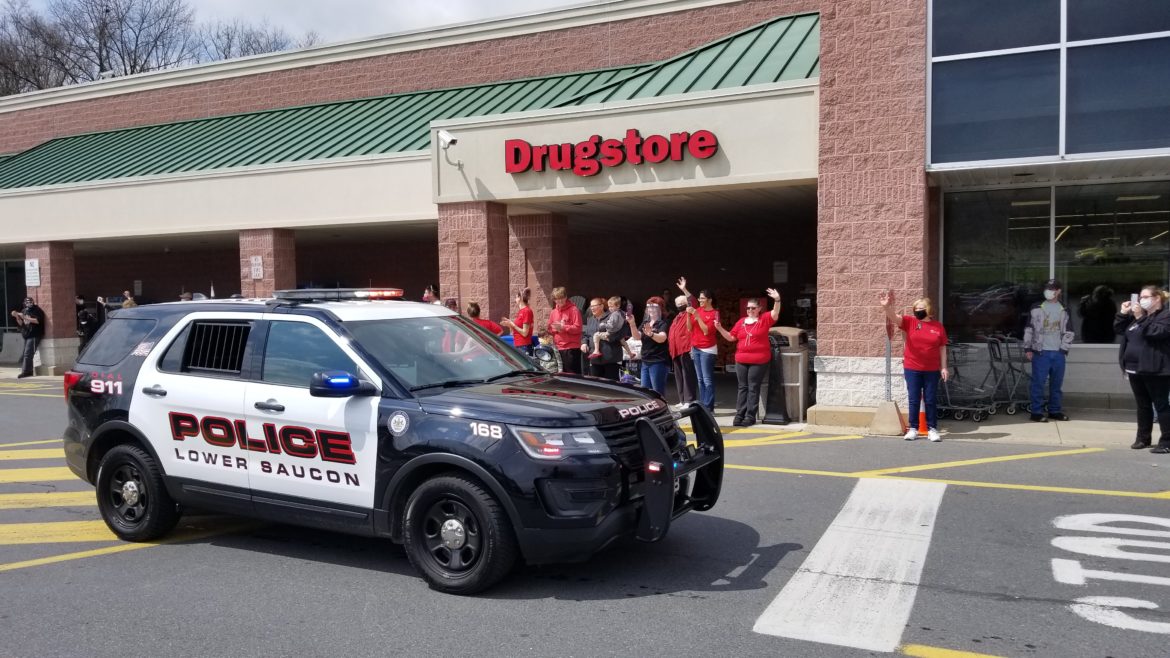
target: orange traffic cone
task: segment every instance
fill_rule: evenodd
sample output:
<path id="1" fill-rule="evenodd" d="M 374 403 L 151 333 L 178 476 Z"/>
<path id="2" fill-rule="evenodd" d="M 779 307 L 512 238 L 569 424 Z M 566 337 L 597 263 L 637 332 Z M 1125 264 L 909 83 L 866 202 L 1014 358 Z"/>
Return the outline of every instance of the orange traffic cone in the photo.
<path id="1" fill-rule="evenodd" d="M 918 433 L 926 433 L 928 430 L 926 416 L 925 411 L 920 411 L 918 423 Z"/>

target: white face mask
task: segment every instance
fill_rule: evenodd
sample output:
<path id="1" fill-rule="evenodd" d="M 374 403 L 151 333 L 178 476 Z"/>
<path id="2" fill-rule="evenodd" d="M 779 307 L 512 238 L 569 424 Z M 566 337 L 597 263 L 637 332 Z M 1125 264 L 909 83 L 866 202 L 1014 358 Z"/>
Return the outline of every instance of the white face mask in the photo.
<path id="1" fill-rule="evenodd" d="M 1055 299 L 1058 293 L 1054 290 L 1044 290 L 1043 294 L 1044 294 L 1045 299 L 1050 301 Z"/>
<path id="2" fill-rule="evenodd" d="M 1143 310 L 1148 311 L 1153 307 L 1154 303 L 1154 298 L 1150 297 L 1140 299 L 1139 304 Z"/>

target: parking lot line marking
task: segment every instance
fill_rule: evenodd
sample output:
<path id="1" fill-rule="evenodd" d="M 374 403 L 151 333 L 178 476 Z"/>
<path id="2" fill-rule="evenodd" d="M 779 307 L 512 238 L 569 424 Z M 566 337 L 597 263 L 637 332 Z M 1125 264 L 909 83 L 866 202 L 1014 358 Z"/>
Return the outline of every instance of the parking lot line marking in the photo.
<path id="1" fill-rule="evenodd" d="M 43 397 L 62 398 L 64 394 L 53 394 L 31 393 L 24 393 L 4 391 L 0 391 L 0 395 L 9 396 L 20 396 Z"/>
<path id="2" fill-rule="evenodd" d="M 865 438 L 863 435 L 834 435 L 834 436 L 785 439 L 762 443 L 757 445 L 780 445 L 827 442 L 847 440 L 855 440 Z"/>
<path id="3" fill-rule="evenodd" d="M 761 445 L 778 440 L 808 435 L 804 432 L 787 432 L 789 433 L 774 434 L 746 439 L 724 438 L 724 446 L 740 446 Z"/>
<path id="4" fill-rule="evenodd" d="M 947 486 L 935 483 L 874 479 L 860 479 L 839 513 L 795 574 L 757 620 L 753 632 L 872 651 L 893 652 L 899 647 L 904 629 L 910 617 L 933 534 L 934 521 Z"/>
<path id="5" fill-rule="evenodd" d="M 901 648 L 901 653 L 907 656 L 911 656 L 915 658 L 1000 658 L 1002 657 L 987 654 L 947 649 L 922 645 L 906 645 Z"/>
<path id="6" fill-rule="evenodd" d="M 855 478 L 855 476 L 849 473 L 812 470 L 784 468 L 729 464 L 725 464 L 725 468 L 730 469 L 755 471 L 802 475 L 813 475 L 833 477 Z"/>
<path id="7" fill-rule="evenodd" d="M 81 559 L 192 541 L 197 541 L 208 538 L 237 532 L 258 525 L 256 522 L 241 521 L 225 523 L 214 529 L 209 529 L 185 531 L 181 530 L 165 539 L 152 542 L 124 543 L 113 546 L 46 557 L 23 561 L 0 564 L 0 572 L 9 571 Z"/>
<path id="8" fill-rule="evenodd" d="M 96 506 L 96 499 L 93 491 L 75 492 L 20 493 L 16 494 L 0 494 L 0 509 L 27 509 L 51 507 Z"/>
<path id="9" fill-rule="evenodd" d="M 853 473 L 856 477 L 864 477 L 938 469 L 951 468 L 1038 458 L 1075 455 L 1102 452 L 1104 448 L 1082 448 L 1064 450 L 1029 453 L 956 461 L 861 471 Z"/>
<path id="10" fill-rule="evenodd" d="M 911 480 L 925 482 L 933 482 L 951 485 L 981 488 L 1002 489 L 1051 493 L 1058 493 L 1115 497 L 1124 497 L 1165 500 L 1170 499 L 1170 494 L 1159 492 L 1147 492 L 1093 489 L 1055 486 L 1003 483 L 910 477 L 906 476 L 877 476 L 884 479 Z"/>
<path id="11" fill-rule="evenodd" d="M 0 483 L 4 484 L 13 483 L 26 483 L 56 481 L 65 481 L 79 478 L 67 467 L 43 467 L 41 468 L 0 469 Z"/>
<path id="12" fill-rule="evenodd" d="M 9 450 L 0 450 L 0 461 L 34 460 L 37 459 L 61 459 L 65 456 L 61 448 L 54 448 L 52 449 L 31 449 Z"/>
<path id="13" fill-rule="evenodd" d="M 56 522 L 0 524 L 0 545 L 14 545 L 79 542 L 100 542 L 117 541 L 118 537 L 112 533 L 103 521 L 97 520 L 88 521 L 70 521 Z"/>
<path id="14" fill-rule="evenodd" d="M 0 443 L 0 447 L 7 448 L 27 446 L 51 444 L 52 443 L 61 443 L 63 439 L 53 439 L 49 440 L 28 441 L 13 443 Z"/>

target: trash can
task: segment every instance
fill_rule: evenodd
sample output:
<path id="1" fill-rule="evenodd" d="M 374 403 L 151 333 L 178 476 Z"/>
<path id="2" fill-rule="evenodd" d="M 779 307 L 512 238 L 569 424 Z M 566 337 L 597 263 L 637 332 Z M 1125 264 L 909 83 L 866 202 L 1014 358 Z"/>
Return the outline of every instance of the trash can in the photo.
<path id="1" fill-rule="evenodd" d="M 769 374 L 765 408 L 767 412 L 761 422 L 765 424 L 787 424 L 791 422 L 804 422 L 809 404 L 808 387 L 808 333 L 803 329 L 792 327 L 773 327 L 769 332 L 769 341 L 772 348 L 772 365 Z"/>

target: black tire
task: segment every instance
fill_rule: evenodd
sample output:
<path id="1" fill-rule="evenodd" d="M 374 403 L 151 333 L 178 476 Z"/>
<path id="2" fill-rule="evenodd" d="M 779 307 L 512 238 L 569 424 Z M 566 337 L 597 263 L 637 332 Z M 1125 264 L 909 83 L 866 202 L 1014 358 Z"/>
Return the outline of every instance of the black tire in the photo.
<path id="1" fill-rule="evenodd" d="M 508 516 L 499 503 L 481 484 L 459 474 L 446 474 L 425 481 L 412 492 L 406 504 L 403 530 L 404 546 L 408 559 L 433 589 L 448 593 L 464 595 L 477 593 L 497 583 L 510 571 L 518 556 L 518 547 Z M 454 535 L 444 540 L 444 526 Z M 451 548 L 452 541 L 460 544 L 455 548 Z"/>
<path id="2" fill-rule="evenodd" d="M 113 448 L 103 456 L 99 466 L 96 485 L 98 507 L 105 523 L 122 540 L 137 542 L 148 541 L 164 536 L 174 527 L 180 516 L 177 506 L 165 489 L 160 468 L 149 454 L 134 445 L 120 445 Z"/>

